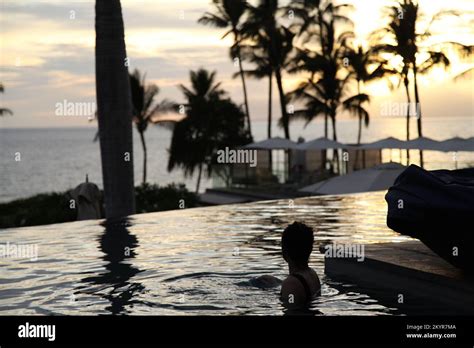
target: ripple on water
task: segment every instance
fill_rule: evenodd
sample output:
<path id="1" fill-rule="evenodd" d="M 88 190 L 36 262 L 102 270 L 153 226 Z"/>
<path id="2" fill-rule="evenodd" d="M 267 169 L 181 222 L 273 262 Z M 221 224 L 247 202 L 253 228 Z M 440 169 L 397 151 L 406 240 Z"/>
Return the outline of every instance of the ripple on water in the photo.
<path id="1" fill-rule="evenodd" d="M 405 240 L 385 227 L 385 205 L 382 192 L 357 195 L 295 199 L 292 207 L 284 200 L 135 215 L 128 225 L 116 225 L 105 227 L 94 221 L 90 221 L 35 227 L 8 229 L 0 232 L 0 243 L 36 243 L 38 247 L 38 261 L 0 258 L 0 314 L 126 314 L 197 315 L 202 314 L 225 315 L 281 315 L 286 313 L 279 300 L 279 289 L 261 289 L 248 285 L 251 278 L 270 273 L 282 279 L 287 275 L 287 267 L 280 254 L 280 238 L 284 227 L 295 220 L 303 221 L 315 229 L 315 247 L 309 263 L 321 277 L 323 295 L 312 302 L 308 313 L 312 315 L 380 315 L 399 314 L 395 309 L 385 307 L 360 291 L 355 286 L 336 282 L 324 276 L 324 256 L 317 250 L 325 243 L 370 243 Z"/>

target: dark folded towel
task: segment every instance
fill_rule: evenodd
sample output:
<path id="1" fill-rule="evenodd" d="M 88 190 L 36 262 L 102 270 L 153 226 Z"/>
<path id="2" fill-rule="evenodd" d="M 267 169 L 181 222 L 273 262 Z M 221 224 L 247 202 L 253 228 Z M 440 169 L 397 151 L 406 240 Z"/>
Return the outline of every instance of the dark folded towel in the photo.
<path id="1" fill-rule="evenodd" d="M 440 256 L 452 264 L 467 271 L 474 272 L 474 168 L 450 171 L 446 170 L 427 171 L 415 165 L 411 165 L 397 178 L 394 184 L 389 190 L 385 197 L 388 204 L 387 226 L 395 231 L 418 239 Z"/>

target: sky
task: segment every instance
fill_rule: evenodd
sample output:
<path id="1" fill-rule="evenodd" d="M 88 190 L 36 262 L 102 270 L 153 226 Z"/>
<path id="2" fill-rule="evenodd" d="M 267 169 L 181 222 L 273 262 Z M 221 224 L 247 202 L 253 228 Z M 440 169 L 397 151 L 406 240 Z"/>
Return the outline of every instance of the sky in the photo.
<path id="1" fill-rule="evenodd" d="M 5 93 L 1 95 L 0 105 L 13 111 L 14 115 L 0 118 L 0 128 L 27 127 L 71 127 L 96 126 L 84 116 L 65 116 L 57 113 L 58 105 L 65 102 L 94 104 L 95 100 L 94 32 L 94 1 L 28 0 L 0 0 L 0 81 L 5 85 Z M 177 86 L 181 84 L 189 84 L 189 71 L 202 67 L 211 70 L 216 70 L 218 79 L 237 103 L 243 102 L 240 80 L 231 78 L 237 70 L 229 56 L 230 37 L 221 41 L 223 30 L 202 26 L 196 20 L 206 11 L 211 9 L 210 0 L 122 0 L 126 39 L 127 53 L 130 60 L 130 71 L 137 68 L 146 73 L 147 80 L 160 86 L 160 97 L 182 102 L 183 98 Z M 424 117 L 474 117 L 474 86 L 472 77 L 454 82 L 452 78 L 455 74 L 474 64 L 467 62 L 454 61 L 448 74 L 438 69 L 419 81 Z M 438 40 L 458 40 L 466 44 L 474 44 L 474 0 L 419 0 L 420 8 L 427 18 L 441 9 L 454 9 L 464 14 L 456 21 L 445 20 L 432 28 Z M 346 0 L 356 7 L 351 16 L 355 25 L 354 29 L 361 41 L 372 31 L 384 25 L 384 18 L 381 13 L 383 6 L 390 4 L 390 0 Z M 367 86 L 367 93 L 373 96 L 369 109 L 372 117 L 379 117 L 384 102 L 405 102 L 403 90 L 391 92 L 384 80 Z M 268 81 L 249 80 L 250 111 L 253 122 L 266 120 Z M 290 90 L 296 86 L 300 78 L 284 74 L 284 91 Z M 274 93 L 274 112 L 278 115 L 278 99 Z"/>

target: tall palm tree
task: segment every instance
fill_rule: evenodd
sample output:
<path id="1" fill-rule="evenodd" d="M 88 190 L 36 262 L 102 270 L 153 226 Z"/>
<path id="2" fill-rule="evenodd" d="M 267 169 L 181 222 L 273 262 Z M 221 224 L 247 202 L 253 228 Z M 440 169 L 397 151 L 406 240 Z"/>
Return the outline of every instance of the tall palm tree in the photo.
<path id="1" fill-rule="evenodd" d="M 248 69 L 243 72 L 248 77 L 259 79 L 268 78 L 269 87 L 268 90 L 268 102 L 267 125 L 267 137 L 270 138 L 272 137 L 272 96 L 273 74 L 273 70 L 268 55 L 267 56 L 268 51 L 260 45 L 247 45 L 242 47 L 242 55 L 243 59 L 249 61 L 255 67 L 252 69 Z"/>
<path id="2" fill-rule="evenodd" d="M 349 63 L 349 69 L 352 73 L 357 85 L 357 90 L 358 94 L 361 94 L 361 88 L 365 84 L 380 78 L 387 74 L 386 67 L 386 61 L 376 54 L 371 49 L 365 50 L 361 44 L 356 47 L 349 47 L 346 51 L 345 55 Z M 370 121 L 369 114 L 366 114 L 364 119 L 363 115 L 359 114 L 358 116 L 358 126 L 357 145 L 361 143 L 362 128 L 363 122 L 367 128 Z"/>
<path id="3" fill-rule="evenodd" d="M 95 8 L 96 16 L 95 20 L 96 40 L 95 52 L 96 66 L 96 87 L 101 154 L 106 218 L 115 218 L 129 215 L 135 212 L 133 160 L 132 107 L 129 76 L 126 64 L 126 51 L 124 37 L 124 28 L 120 0 L 96 0 Z"/>
<path id="4" fill-rule="evenodd" d="M 395 67 L 387 63 L 384 69 L 384 75 L 387 77 L 395 77 L 398 81 L 395 87 L 389 78 L 387 80 L 389 84 L 390 90 L 394 90 L 395 88 L 399 88 L 403 82 L 407 102 L 406 117 L 406 140 L 409 141 L 410 139 L 410 120 L 413 115 L 412 114 L 413 110 L 412 105 L 412 100 L 410 91 L 409 70 L 408 66 L 402 62 L 401 66 Z M 410 162 L 410 151 L 408 148 L 406 151 L 407 160 L 406 162 L 408 166 Z"/>
<path id="5" fill-rule="evenodd" d="M 387 53 L 392 57 L 397 57 L 401 58 L 401 63 L 395 64 L 396 59 L 389 59 L 389 63 L 386 69 L 387 76 L 393 76 L 398 77 L 400 82 L 403 81 L 407 100 L 406 127 L 406 141 L 410 140 L 410 134 L 411 102 L 409 73 L 414 56 L 414 54 L 409 44 L 410 40 L 408 31 L 405 30 L 404 19 L 404 13 L 402 8 L 395 5 L 387 8 L 389 20 L 388 26 L 375 31 L 370 37 L 374 45 L 372 49 L 374 53 L 379 54 Z M 407 165 L 410 161 L 410 150 L 407 149 L 406 153 L 407 157 Z M 388 39 L 391 40 L 387 43 L 380 43 L 380 41 Z"/>
<path id="6" fill-rule="evenodd" d="M 130 83 L 133 108 L 133 121 L 135 122 L 138 133 L 139 133 L 144 155 L 143 162 L 143 176 L 142 183 L 146 183 L 147 171 L 147 149 L 144 134 L 154 115 L 170 111 L 175 108 L 175 104 L 165 99 L 157 104 L 156 99 L 160 91 L 158 87 L 154 84 L 146 84 L 144 73 L 143 76 L 139 70 L 135 69 L 133 73 L 130 76 Z"/>
<path id="7" fill-rule="evenodd" d="M 334 41 L 334 37 L 335 31 L 329 30 L 327 24 L 331 22 L 333 27 L 337 24 L 344 24 L 351 28 L 354 24 L 343 12 L 352 10 L 353 6 L 349 4 L 335 4 L 333 0 L 291 0 L 286 9 L 293 11 L 296 19 L 291 25 L 291 29 L 296 31 L 299 40 L 304 46 L 309 43 L 318 45 L 321 55 L 326 56 L 330 54 L 332 49 L 331 45 Z M 350 29 L 347 33 L 353 35 Z"/>
<path id="8" fill-rule="evenodd" d="M 347 40 L 354 35 L 350 32 L 344 32 L 337 36 L 335 32 L 334 19 L 330 17 L 321 22 L 325 33 L 325 48 L 319 52 L 308 49 L 300 49 L 291 71 L 309 73 L 309 78 L 300 84 L 296 90 L 291 93 L 293 99 L 304 101 L 304 108 L 295 112 L 291 119 L 303 118 L 308 124 L 316 117 L 325 116 L 325 134 L 327 138 L 327 119 L 331 120 L 332 126 L 333 140 L 337 141 L 336 116 L 341 112 L 348 112 L 364 119 L 368 119 L 368 113 L 362 105 L 370 100 L 368 95 L 361 93 L 349 96 L 351 81 L 355 78 L 354 73 L 346 68 L 343 63 L 347 49 Z"/>
<path id="9" fill-rule="evenodd" d="M 268 78 L 268 95 L 267 128 L 267 137 L 268 139 L 272 138 L 272 119 L 273 85 L 273 70 L 269 54 L 268 45 L 270 44 L 261 36 L 258 43 L 248 44 L 242 46 L 242 58 L 245 60 L 250 62 L 255 68 L 246 70 L 245 71 L 246 76 L 257 79 Z M 269 151 L 269 168 L 272 168 L 272 151 Z"/>
<path id="10" fill-rule="evenodd" d="M 310 74 L 309 80 L 313 80 L 317 72 L 321 70 L 321 65 L 334 58 L 335 31 L 334 28 L 337 23 L 343 23 L 348 25 L 349 27 L 353 25 L 351 20 L 343 14 L 344 10 L 348 10 L 352 9 L 352 5 L 344 4 L 335 5 L 332 0 L 292 0 L 285 9 L 294 11 L 295 19 L 290 27 L 298 34 L 297 38 L 301 45 L 297 50 L 293 60 L 290 64 L 290 72 L 296 72 L 305 71 Z M 325 137 L 328 137 L 328 119 L 329 115 L 325 114 L 324 125 L 324 131 Z M 341 40 L 346 40 L 354 34 L 350 31 L 341 33 Z M 307 44 L 311 44 L 311 48 L 306 47 Z M 315 51 L 314 44 L 318 47 Z M 319 52 L 315 57 L 314 52 Z"/>
<path id="11" fill-rule="evenodd" d="M 243 59 L 250 62 L 254 68 L 246 70 L 245 74 L 250 77 L 258 79 L 268 78 L 269 87 L 268 90 L 268 112 L 267 135 L 271 139 L 272 119 L 272 91 L 275 66 L 279 64 L 282 66 L 287 67 L 290 61 L 290 55 L 293 49 L 292 42 L 294 35 L 286 28 L 282 27 L 277 30 L 275 37 L 276 37 L 277 54 L 271 53 L 271 41 L 269 37 L 264 35 L 255 37 L 251 44 L 247 43 L 242 45 L 242 55 Z M 280 86 L 279 91 L 283 92 L 282 82 L 280 73 L 280 79 L 276 81 Z M 275 63 L 276 60 L 282 63 Z"/>
<path id="12" fill-rule="evenodd" d="M 242 31 L 247 39 L 258 43 L 262 47 L 266 49 L 268 60 L 271 65 L 272 73 L 275 77 L 278 90 L 281 112 L 282 115 L 280 123 L 283 127 L 286 139 L 290 139 L 289 122 L 289 114 L 287 110 L 287 102 L 282 80 L 282 72 L 286 66 L 289 55 L 292 50 L 294 33 L 280 24 L 277 19 L 278 14 L 282 9 L 279 4 L 278 0 L 260 0 L 256 6 L 248 5 L 248 17 L 243 26 Z"/>
<path id="13" fill-rule="evenodd" d="M 346 51 L 344 59 L 348 58 L 349 70 L 352 72 L 357 85 L 357 93 L 361 95 L 361 87 L 365 84 L 380 78 L 387 74 L 386 67 L 386 61 L 376 54 L 370 49 L 366 50 L 360 44 L 356 47 L 349 46 Z M 358 118 L 358 124 L 357 145 L 361 145 L 362 129 L 363 124 L 367 127 L 369 126 L 370 118 L 369 112 L 366 114 L 355 114 Z M 356 151 L 356 157 L 354 162 L 354 166 L 357 166 L 360 151 Z"/>
<path id="14" fill-rule="evenodd" d="M 422 74 L 427 73 L 435 66 L 441 66 L 446 68 L 450 65 L 450 61 L 446 53 L 446 48 L 451 48 L 458 52 L 464 53 L 470 47 L 456 42 L 444 42 L 431 45 L 427 45 L 426 42 L 431 39 L 433 35 L 430 31 L 431 25 L 437 20 L 447 15 L 459 15 L 454 11 L 442 11 L 434 15 L 429 22 L 428 27 L 423 31 L 419 30 L 421 15 L 418 3 L 414 0 L 398 0 L 394 5 L 387 8 L 389 15 L 389 21 L 387 26 L 377 32 L 382 35 L 391 42 L 379 45 L 379 49 L 381 49 L 388 53 L 396 54 L 403 57 L 407 79 L 411 70 L 413 78 L 413 88 L 416 106 L 417 116 L 417 129 L 419 137 L 423 136 L 422 127 L 422 117 L 418 78 Z M 423 167 L 423 151 L 420 150 L 420 163 Z M 422 62 L 418 58 L 424 56 L 426 57 Z"/>
<path id="15" fill-rule="evenodd" d="M 237 58 L 239 66 L 239 74 L 241 79 L 243 91 L 247 125 L 250 136 L 251 134 L 251 125 L 249 107 L 246 84 L 240 49 L 240 45 L 242 37 L 241 30 L 242 19 L 247 8 L 247 0 L 213 0 L 213 2 L 215 13 L 207 12 L 197 21 L 200 23 L 206 25 L 210 25 L 219 28 L 230 28 L 222 37 L 223 40 L 228 34 L 233 34 L 234 40 L 234 44 L 231 48 L 231 56 L 233 59 Z"/>
<path id="16" fill-rule="evenodd" d="M 13 115 L 13 113 L 10 109 L 6 108 L 1 108 L 0 106 L 0 116 L 3 116 L 7 114 Z M 4 93 L 4 86 L 1 82 L 0 85 L 0 93 Z"/>
<path id="17" fill-rule="evenodd" d="M 460 56 L 463 58 L 470 58 L 474 53 L 474 45 L 465 45 L 460 51 Z M 472 67 L 468 68 L 460 73 L 459 73 L 454 77 L 454 81 L 456 81 L 467 77 L 471 77 L 473 72 L 474 72 L 474 66 L 470 66 Z"/>
<path id="18" fill-rule="evenodd" d="M 349 72 L 343 77 L 338 77 L 335 70 L 334 62 L 328 61 L 321 67 L 320 75 L 313 79 L 309 79 L 301 83 L 291 94 L 295 99 L 304 101 L 304 108 L 294 112 L 291 119 L 304 119 L 308 123 L 320 115 L 331 120 L 332 126 L 332 138 L 337 142 L 336 119 L 337 114 L 345 111 L 356 115 L 365 119 L 369 118 L 368 111 L 361 105 L 371 100 L 367 94 L 359 93 L 349 96 L 350 82 L 353 77 Z"/>
<path id="19" fill-rule="evenodd" d="M 291 99 L 301 99 L 305 93 L 304 92 L 311 88 L 315 88 L 314 83 L 315 79 L 324 71 L 329 71 L 329 63 L 327 57 L 315 51 L 308 49 L 303 49 L 297 48 L 297 52 L 289 68 L 289 73 L 299 73 L 304 72 L 309 74 L 309 76 L 305 81 L 301 82 L 298 88 L 288 94 Z M 329 112 L 317 112 L 318 115 L 324 116 L 324 137 L 328 139 L 328 126 Z M 302 110 L 298 110 L 293 118 L 297 118 L 302 116 Z M 314 111 L 316 111 L 315 105 L 311 107 L 308 106 L 304 111 L 309 112 L 308 110 L 314 108 Z M 310 98 L 306 95 L 306 99 Z M 322 108 L 327 111 L 329 109 Z"/>
<path id="20" fill-rule="evenodd" d="M 190 71 L 191 87 L 189 88 L 183 85 L 179 86 L 186 99 L 186 117 L 175 125 L 172 136 L 168 166 L 169 172 L 176 167 L 184 168 L 184 174 L 188 176 L 193 175 L 194 171 L 198 169 L 198 175 L 196 187 L 196 193 L 198 193 L 204 167 L 207 167 L 207 175 L 211 175 L 217 151 L 226 147 L 231 148 L 249 143 L 251 140 L 245 126 L 245 115 L 239 107 L 228 98 L 226 92 L 221 89 L 220 84 L 216 82 L 216 72 L 210 72 L 200 68 L 199 71 Z"/>

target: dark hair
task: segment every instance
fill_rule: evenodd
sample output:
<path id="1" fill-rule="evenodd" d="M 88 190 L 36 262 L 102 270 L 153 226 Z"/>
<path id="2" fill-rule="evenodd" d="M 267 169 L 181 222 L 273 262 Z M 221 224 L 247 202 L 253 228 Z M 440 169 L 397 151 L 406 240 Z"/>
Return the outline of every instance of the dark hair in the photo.
<path id="1" fill-rule="evenodd" d="M 281 243 L 283 255 L 288 257 L 298 265 L 301 266 L 307 266 L 309 258 L 313 248 L 314 237 L 312 228 L 302 223 L 294 222 L 294 223 L 286 227 L 282 235 Z"/>

